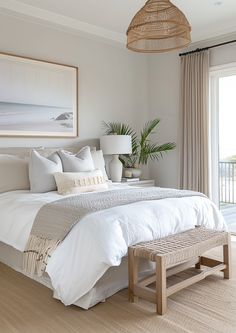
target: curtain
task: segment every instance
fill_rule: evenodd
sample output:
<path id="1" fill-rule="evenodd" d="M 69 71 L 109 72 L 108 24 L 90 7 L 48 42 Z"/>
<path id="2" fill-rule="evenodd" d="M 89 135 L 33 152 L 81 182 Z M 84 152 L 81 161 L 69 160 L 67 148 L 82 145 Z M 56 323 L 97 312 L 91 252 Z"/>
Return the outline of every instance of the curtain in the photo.
<path id="1" fill-rule="evenodd" d="M 209 116 L 209 51 L 202 51 L 195 53 L 189 54 L 181 57 L 181 91 L 182 125 L 182 130 L 181 183 L 182 188 L 201 192 L 209 196 L 209 128 L 208 130 L 209 122 L 208 120 Z"/>

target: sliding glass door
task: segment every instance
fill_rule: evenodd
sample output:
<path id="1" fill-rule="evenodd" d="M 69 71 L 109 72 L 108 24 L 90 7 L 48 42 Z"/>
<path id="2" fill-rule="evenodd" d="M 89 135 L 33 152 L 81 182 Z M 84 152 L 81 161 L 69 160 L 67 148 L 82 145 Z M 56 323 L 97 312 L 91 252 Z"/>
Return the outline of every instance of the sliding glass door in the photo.
<path id="1" fill-rule="evenodd" d="M 212 69 L 210 78 L 211 96 L 210 132 L 211 134 L 211 190 L 212 198 L 219 206 L 223 214 L 231 232 L 236 233 L 236 64 L 229 65 Z"/>

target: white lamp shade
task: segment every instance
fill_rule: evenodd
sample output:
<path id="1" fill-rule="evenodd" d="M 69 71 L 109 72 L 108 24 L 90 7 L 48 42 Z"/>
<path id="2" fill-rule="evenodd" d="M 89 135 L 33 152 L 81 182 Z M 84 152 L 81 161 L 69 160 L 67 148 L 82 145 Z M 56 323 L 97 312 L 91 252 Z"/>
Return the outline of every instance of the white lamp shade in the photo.
<path id="1" fill-rule="evenodd" d="M 106 135 L 100 138 L 100 147 L 103 152 L 103 154 L 107 155 L 124 154 L 131 154 L 132 152 L 132 145 L 131 136 L 129 135 Z"/>

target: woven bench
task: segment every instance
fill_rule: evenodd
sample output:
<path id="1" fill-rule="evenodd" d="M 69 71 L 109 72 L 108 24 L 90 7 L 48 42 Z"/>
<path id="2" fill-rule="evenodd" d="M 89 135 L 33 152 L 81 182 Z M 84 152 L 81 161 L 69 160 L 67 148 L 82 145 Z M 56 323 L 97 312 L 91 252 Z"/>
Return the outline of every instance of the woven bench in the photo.
<path id="1" fill-rule="evenodd" d="M 167 297 L 203 279 L 209 275 L 222 271 L 225 279 L 229 279 L 231 275 L 230 236 L 227 232 L 222 232 L 208 229 L 201 227 L 197 227 L 188 231 L 156 240 L 142 243 L 129 247 L 129 300 L 134 303 L 140 297 L 157 304 L 156 305 L 156 310 L 158 314 L 163 315 L 167 310 Z M 138 273 L 139 259 L 142 258 L 156 263 L 156 273 L 139 281 Z M 167 277 L 185 270 L 195 265 L 197 274 L 172 286 L 167 287 Z M 207 251 L 218 246 L 223 246 L 223 262 L 202 256 Z M 156 290 L 147 286 L 156 282 Z"/>

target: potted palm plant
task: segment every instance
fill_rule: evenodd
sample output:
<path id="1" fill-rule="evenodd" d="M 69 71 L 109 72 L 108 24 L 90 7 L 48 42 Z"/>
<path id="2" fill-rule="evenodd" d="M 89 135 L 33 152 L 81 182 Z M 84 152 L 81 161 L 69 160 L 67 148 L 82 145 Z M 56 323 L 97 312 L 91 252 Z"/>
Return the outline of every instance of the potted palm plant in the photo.
<path id="1" fill-rule="evenodd" d="M 132 174 L 132 177 L 140 177 L 142 173 L 140 166 L 147 164 L 149 160 L 156 161 L 163 157 L 163 154 L 176 148 L 176 144 L 170 142 L 159 145 L 158 143 L 151 141 L 151 137 L 155 132 L 160 123 L 160 119 L 154 119 L 147 122 L 141 131 L 139 137 L 134 129 L 130 126 L 126 124 L 115 122 L 103 122 L 103 126 L 106 135 L 114 134 L 121 135 L 131 135 L 132 139 L 132 155 L 121 155 L 120 159 L 123 164 L 124 168 L 129 170 Z"/>

